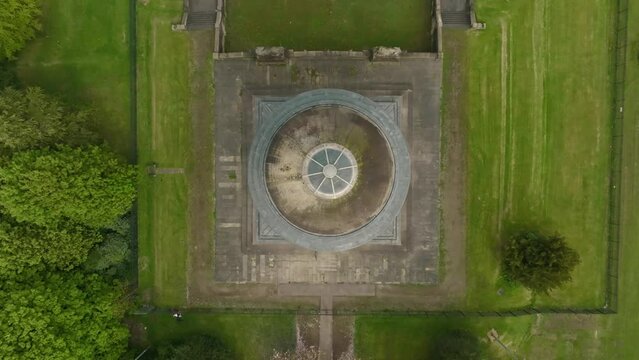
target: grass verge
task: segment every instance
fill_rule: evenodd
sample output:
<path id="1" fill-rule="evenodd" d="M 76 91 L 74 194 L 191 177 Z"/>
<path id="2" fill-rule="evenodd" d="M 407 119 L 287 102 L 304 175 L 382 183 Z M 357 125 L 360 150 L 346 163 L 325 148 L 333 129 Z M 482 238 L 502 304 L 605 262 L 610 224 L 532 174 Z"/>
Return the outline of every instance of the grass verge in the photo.
<path id="1" fill-rule="evenodd" d="M 638 134 L 636 130 L 639 126 L 639 103 L 635 100 L 639 98 L 639 24 L 634 20 L 639 18 L 639 3 L 635 1 L 628 1 L 628 12 L 626 61 L 625 100 L 624 109 L 622 171 L 621 234 L 618 314 L 605 318 L 605 324 L 608 331 L 602 333 L 604 347 L 607 358 L 616 359 L 633 359 L 637 357 L 636 341 L 639 337 L 639 323 L 636 315 L 639 311 L 639 274 L 636 270 L 636 260 L 639 255 L 639 242 L 637 238 L 639 233 L 639 191 L 637 173 L 639 166 L 639 143 Z"/>
<path id="2" fill-rule="evenodd" d="M 177 321 L 168 314 L 153 314 L 143 317 L 141 321 L 148 329 L 147 340 L 151 346 L 174 341 L 193 335 L 210 335 L 221 339 L 233 352 L 236 359 L 266 359 L 275 350 L 284 351 L 295 347 L 295 316 L 241 315 L 231 315 L 192 313 L 185 313 L 182 321 Z"/>
<path id="3" fill-rule="evenodd" d="M 179 306 L 186 302 L 188 219 L 188 184 L 184 174 L 168 174 L 151 177 L 146 174 L 146 167 L 155 162 L 159 167 L 186 168 L 190 154 L 190 118 L 189 101 L 190 97 L 189 74 L 190 44 L 188 34 L 171 32 L 171 24 L 179 20 L 182 9 L 182 2 L 178 0 L 159 0 L 140 4 L 137 9 L 138 81 L 138 146 L 140 170 L 138 210 L 139 276 L 139 288 L 144 301 L 150 301 L 159 306 Z"/>

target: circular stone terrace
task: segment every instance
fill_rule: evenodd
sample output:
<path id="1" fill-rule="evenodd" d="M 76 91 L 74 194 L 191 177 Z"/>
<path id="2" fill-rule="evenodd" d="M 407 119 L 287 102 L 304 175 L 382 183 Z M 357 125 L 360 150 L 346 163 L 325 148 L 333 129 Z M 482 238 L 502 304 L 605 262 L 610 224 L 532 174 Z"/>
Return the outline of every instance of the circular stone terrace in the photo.
<path id="1" fill-rule="evenodd" d="M 249 158 L 248 185 L 256 208 L 262 220 L 289 241 L 308 248 L 321 251 L 333 251 L 346 250 L 367 243 L 391 224 L 403 206 L 410 182 L 410 164 L 407 146 L 398 126 L 370 100 L 356 93 L 334 89 L 322 89 L 302 93 L 285 102 L 281 110 L 263 121 L 254 140 Z"/>

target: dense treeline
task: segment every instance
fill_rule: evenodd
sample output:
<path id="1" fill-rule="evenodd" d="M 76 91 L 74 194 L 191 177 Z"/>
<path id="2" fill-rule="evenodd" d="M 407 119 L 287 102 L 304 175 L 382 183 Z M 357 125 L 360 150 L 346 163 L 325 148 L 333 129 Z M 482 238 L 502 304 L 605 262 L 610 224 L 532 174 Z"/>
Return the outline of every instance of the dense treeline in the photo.
<path id="1" fill-rule="evenodd" d="M 0 0 L 0 147 L 0 335 L 0 354 L 3 359 L 119 359 L 126 350 L 129 333 L 122 320 L 129 305 L 125 297 L 127 263 L 131 254 L 129 214 L 135 195 L 135 169 L 112 151 L 89 126 L 92 111 L 73 111 L 57 99 L 38 88 L 19 88 L 11 60 L 39 28 L 39 2 L 31 0 Z"/>
<path id="2" fill-rule="evenodd" d="M 130 232 L 125 216 L 130 211 L 135 195 L 135 171 L 106 146 L 87 126 L 88 112 L 70 112 L 59 101 L 35 88 L 19 89 L 5 88 L 0 93 L 0 309 L 0 351 L 5 358 L 36 359 L 104 358 L 118 359 L 126 349 L 128 331 L 121 321 L 127 304 L 122 298 L 123 291 L 122 270 L 130 254 Z"/>
<path id="3" fill-rule="evenodd" d="M 121 284 L 112 283 L 95 274 L 88 274 L 77 271 L 69 272 L 40 272 L 22 276 L 19 280 L 3 281 L 0 285 L 0 331 L 3 335 L 0 339 L 0 352 L 3 359 L 118 359 L 127 348 L 128 330 L 120 323 L 126 309 L 122 302 L 123 288 Z"/>

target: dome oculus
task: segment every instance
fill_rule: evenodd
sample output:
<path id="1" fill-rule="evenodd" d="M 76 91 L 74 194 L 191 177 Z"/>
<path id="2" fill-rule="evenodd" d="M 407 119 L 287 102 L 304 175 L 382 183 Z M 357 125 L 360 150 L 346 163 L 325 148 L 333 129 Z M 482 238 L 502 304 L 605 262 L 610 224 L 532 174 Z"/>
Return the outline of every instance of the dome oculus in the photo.
<path id="1" fill-rule="evenodd" d="M 351 152 L 345 147 L 335 143 L 325 143 L 311 149 L 304 159 L 302 170 L 302 174 L 303 180 L 313 194 L 321 198 L 328 199 L 336 199 L 345 195 L 353 188 L 357 179 L 358 171 L 357 161 Z"/>

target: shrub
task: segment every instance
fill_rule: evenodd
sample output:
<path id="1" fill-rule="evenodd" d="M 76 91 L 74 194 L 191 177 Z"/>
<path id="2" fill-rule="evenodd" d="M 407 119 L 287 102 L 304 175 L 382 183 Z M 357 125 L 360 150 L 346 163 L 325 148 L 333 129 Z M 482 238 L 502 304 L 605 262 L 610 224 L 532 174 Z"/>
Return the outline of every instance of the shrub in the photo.
<path id="1" fill-rule="evenodd" d="M 503 260 L 503 271 L 506 278 L 520 283 L 535 293 L 547 293 L 551 290 L 559 287 L 571 280 L 571 272 L 580 262 L 578 253 L 569 247 L 563 237 L 557 235 L 549 236 L 533 231 L 519 233 L 509 238 L 505 245 Z"/>

